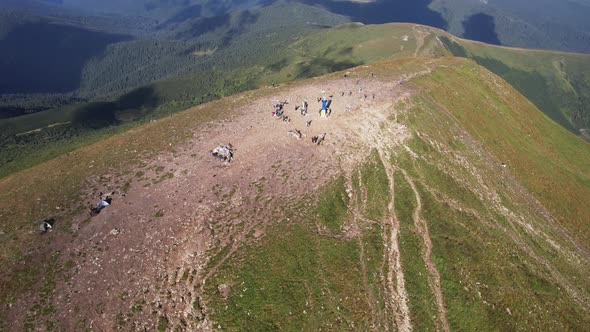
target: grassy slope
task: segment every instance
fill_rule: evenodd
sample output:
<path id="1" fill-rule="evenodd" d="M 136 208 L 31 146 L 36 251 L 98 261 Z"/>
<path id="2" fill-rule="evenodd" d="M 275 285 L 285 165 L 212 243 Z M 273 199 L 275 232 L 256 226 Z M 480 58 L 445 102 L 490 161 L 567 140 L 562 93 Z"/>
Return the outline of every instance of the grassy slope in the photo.
<path id="1" fill-rule="evenodd" d="M 587 263 L 578 264 L 568 260 L 569 251 L 584 255 L 562 236 L 560 228 L 547 221 L 533 198 L 527 195 L 509 175 L 501 175 L 500 160 L 507 161 L 511 173 L 536 195 L 558 221 L 577 234 L 576 241 L 588 247 L 588 225 L 570 223 L 570 217 L 586 220 L 584 199 L 588 193 L 588 145 L 550 121 L 506 84 L 472 63 L 451 61 L 430 76 L 409 82 L 419 92 L 410 111 L 399 119 L 416 134 L 407 145 L 418 157 L 397 149 L 392 163 L 397 168 L 406 170 L 416 184 L 423 203 L 423 217 L 430 225 L 434 249 L 432 258 L 440 272 L 448 320 L 452 328 L 460 330 L 581 329 L 590 319 L 582 304 L 588 298 Z M 292 208 L 300 216 L 288 224 L 275 226 L 264 241 L 250 244 L 225 264 L 209 287 L 209 300 L 213 310 L 212 317 L 224 328 L 252 329 L 258 326 L 307 328 L 350 329 L 366 327 L 370 322 L 368 318 L 380 304 L 366 300 L 368 292 L 359 281 L 359 257 L 362 247 L 347 239 L 336 239 L 313 232 L 317 221 L 334 230 L 352 217 L 342 212 L 346 203 L 343 182 L 340 178 L 323 193 L 318 205 L 319 219 L 300 205 Z M 415 329 L 433 329 L 436 324 L 436 310 L 423 263 L 421 240 L 411 221 L 411 214 L 416 205 L 412 192 L 400 172 L 396 172 L 396 210 L 401 226 L 402 263 L 407 281 L 412 321 Z M 376 164 L 371 156 L 352 179 L 365 179 L 348 202 L 349 209 L 359 204 L 364 192 L 368 195 L 367 202 L 383 202 L 384 178 L 371 171 Z M 373 226 L 360 234 L 365 252 L 373 246 L 370 262 L 383 255 L 379 229 Z M 415 59 L 393 62 L 393 67 L 370 68 L 385 76 L 388 70 L 399 72 L 416 65 Z M 226 283 L 245 291 L 231 295 L 226 301 L 218 297 L 214 284 Z M 495 144 L 502 140 L 512 141 L 514 146 L 524 145 L 539 153 L 528 155 Z M 544 167 L 546 155 L 561 161 L 557 167 L 571 171 L 567 176 Z M 534 189 L 545 182 L 561 183 L 562 192 Z M 375 294 L 384 294 L 378 282 L 380 270 L 378 265 L 373 267 Z M 380 206 L 366 211 L 368 218 L 379 218 Z M 585 157 L 569 158 L 569 149 L 580 151 Z M 564 285 L 580 296 L 582 303 L 573 300 Z M 347 261 L 348 270 L 325 258 L 338 262 Z M 352 304 L 342 300 L 357 296 L 357 301 Z M 357 283 L 357 288 L 350 288 L 350 281 Z M 333 245 L 339 249 L 334 257 Z M 560 250 L 551 243 L 556 240 Z M 518 141 L 527 136 L 526 143 Z"/>
<path id="2" fill-rule="evenodd" d="M 590 146 L 549 120 L 504 82 L 499 81 L 481 68 L 468 65 L 438 69 L 432 76 L 421 78 L 410 83 L 412 87 L 421 90 L 414 106 L 401 120 L 419 133 L 408 145 L 418 156 L 403 152 L 393 159 L 395 164 L 409 172 L 417 185 L 423 203 L 423 218 L 429 222 L 434 249 L 433 258 L 440 272 L 449 322 L 452 329 L 475 330 L 553 329 L 558 330 L 578 329 L 589 321 L 586 307 L 572 304 L 572 298 L 555 281 L 559 278 L 568 278 L 588 301 L 588 284 L 583 276 L 588 267 L 587 263 L 579 266 L 567 262 L 567 257 L 542 237 L 561 236 L 562 229 L 544 218 L 543 211 L 512 182 L 499 165 L 501 161 L 507 162 L 511 174 L 543 203 L 562 226 L 584 247 L 588 248 L 588 213 L 585 207 L 590 192 L 588 167 Z M 416 204 L 405 200 L 412 194 L 402 176 L 397 176 L 396 197 L 401 197 L 399 215 Z M 402 257 L 406 257 L 408 274 L 421 265 L 406 248 L 414 237 L 409 236 L 402 245 Z M 574 244 L 565 241 L 560 244 L 576 252 Z M 518 216 L 502 213 L 504 207 Z M 492 153 L 492 160 L 485 157 L 486 152 Z M 579 151 L 575 158 L 570 151 Z"/>
<path id="3" fill-rule="evenodd" d="M 396 209 L 401 225 L 402 264 L 405 268 L 411 315 L 415 328 L 436 326 L 436 310 L 420 256 L 424 249 L 410 217 L 416 205 L 413 192 L 400 172 L 404 169 L 415 184 L 422 201 L 422 216 L 429 225 L 433 246 L 432 259 L 440 273 L 448 320 L 453 329 L 539 329 L 568 330 L 583 329 L 590 320 L 581 303 L 572 300 L 570 290 L 588 304 L 587 257 L 563 237 L 561 228 L 548 221 L 527 191 L 532 193 L 581 246 L 588 248 L 587 199 L 590 194 L 590 146 L 548 119 L 506 83 L 469 61 L 457 59 L 442 59 L 434 62 L 443 66 L 431 74 L 407 82 L 417 95 L 407 104 L 411 109 L 397 118 L 413 132 L 407 150 L 391 146 L 395 170 Z M 277 223 L 261 241 L 249 243 L 223 264 L 207 285 L 206 299 L 212 309 L 211 318 L 223 327 L 258 330 L 291 327 L 307 329 L 381 329 L 388 308 L 383 304 L 384 292 L 380 282 L 385 267 L 379 263 L 383 255 L 382 236 L 390 231 L 378 224 L 359 221 L 361 233 L 350 238 L 338 236 L 339 226 L 351 221 L 349 210 L 359 204 L 367 220 L 384 218 L 389 196 L 382 165 L 374 153 L 359 168 L 352 198 L 348 200 L 341 178 L 317 201 L 309 197 L 287 208 L 292 220 Z M 220 115 L 219 109 L 228 109 L 227 100 L 221 100 L 108 139 L 1 180 L 2 256 L 2 298 L 9 302 L 22 291 L 37 284 L 39 275 L 47 266 L 20 263 L 32 260 L 27 254 L 34 235 L 26 231 L 36 227 L 36 221 L 57 206 L 72 207 L 64 214 L 73 216 L 81 206 L 75 202 L 88 176 L 115 171 L 123 173 L 142 160 L 185 139 L 203 122 Z M 395 79 L 427 64 L 424 59 L 404 59 L 376 65 L 366 71 L 374 70 L 381 79 Z M 215 285 L 229 283 L 233 291 L 226 301 L 219 296 Z M 501 160 L 509 163 L 508 171 L 503 171 L 498 165 Z M 328 233 L 316 231 L 323 222 Z M 318 202 L 312 210 L 305 206 L 311 202 Z M 37 250 L 47 244 L 36 242 Z"/>
<path id="4" fill-rule="evenodd" d="M 435 323 L 432 317 L 436 317 L 436 310 L 432 293 L 428 286 L 427 271 L 421 258 L 422 250 L 420 242 L 420 237 L 412 222 L 412 213 L 416 207 L 416 200 L 413 195 L 410 187 L 400 172 L 396 172 L 394 180 L 395 184 L 395 209 L 400 225 L 400 251 L 403 253 L 402 258 L 402 265 L 404 269 L 404 275 L 407 282 L 408 293 L 410 302 L 410 310 L 413 324 L 417 330 L 435 330 Z"/>
<path id="5" fill-rule="evenodd" d="M 63 221 L 62 229 L 66 233 L 59 236 L 72 236 L 68 230 L 74 217 L 86 211 L 87 207 L 79 198 L 85 190 L 94 190 L 98 188 L 89 188 L 89 177 L 96 177 L 100 183 L 103 175 L 113 175 L 120 177 L 126 174 L 133 168 L 141 167 L 145 159 L 165 151 L 174 151 L 174 145 L 185 141 L 201 125 L 223 115 L 218 112 L 219 108 L 228 107 L 223 100 L 194 108 L 165 119 L 105 139 L 99 143 L 80 148 L 72 152 L 0 180 L 1 194 L 0 217 L 2 221 L 0 239 L 1 244 L 0 260 L 5 268 L 0 272 L 0 297 L 4 303 L 13 303 L 21 293 L 44 285 L 40 283 L 40 276 L 46 278 L 51 275 L 45 272 L 54 269 L 53 260 L 49 260 L 39 251 L 54 252 L 42 250 L 50 244 L 49 238 L 37 236 L 38 221 L 53 215 Z M 124 190 L 125 183 L 118 183 L 120 190 Z"/>
<path id="6" fill-rule="evenodd" d="M 473 63 L 454 60 L 442 63 L 447 67 L 409 83 L 419 93 L 410 103 L 410 110 L 398 118 L 413 131 L 413 137 L 407 144 L 409 151 L 392 147 L 394 156 L 391 161 L 395 169 L 395 208 L 401 226 L 400 245 L 413 326 L 418 330 L 431 330 L 437 325 L 436 308 L 421 256 L 424 252 L 421 238 L 411 219 L 416 205 L 414 194 L 401 171 L 406 171 L 415 184 L 422 202 L 422 217 L 429 225 L 433 248 L 432 259 L 440 272 L 448 322 L 453 330 L 570 330 L 583 329 L 590 321 L 587 311 L 588 282 L 585 276 L 589 269 L 587 255 L 564 237 L 561 228 L 545 218 L 543 211 L 525 189 L 519 187 L 519 181 L 538 198 L 570 233 L 576 233 L 576 242 L 587 248 L 589 231 L 586 222 L 584 198 L 589 194 L 588 153 L 590 146 L 548 119 L 507 84 Z M 315 232 L 315 223 L 323 223 L 332 231 L 353 217 L 343 212 L 346 204 L 351 211 L 368 193 L 368 201 L 383 201 L 385 179 L 366 171 L 375 167 L 374 157 L 368 157 L 359 174 L 352 176 L 354 194 L 347 204 L 341 178 L 323 192 L 317 206 L 319 214 L 305 210 L 309 197 L 290 211 L 299 217 L 289 223 L 275 225 L 265 239 L 248 245 L 225 263 L 208 286 L 208 302 L 213 309 L 212 318 L 224 329 L 335 329 L 354 330 L 373 326 L 367 318 L 379 304 L 366 300 L 367 292 L 360 281 L 359 245 L 346 238 L 333 238 L 328 234 Z M 366 70 L 378 70 L 383 75 L 416 65 L 417 60 L 404 60 Z M 378 234 L 362 244 L 376 248 L 371 260 L 383 256 Z M 222 299 L 214 287 L 224 282 L 237 290 L 226 299 Z M 537 152 L 528 154 L 497 144 L 503 140 Z M 562 181 L 560 191 L 536 190 L 546 182 Z M 558 158 L 553 166 L 569 172 L 560 174 L 544 165 L 548 155 Z M 385 204 L 365 211 L 367 218 L 380 218 Z M 362 230 L 361 240 L 379 230 L 374 227 Z M 567 158 L 571 148 L 585 155 L 581 158 Z M 510 175 L 499 166 L 500 160 L 508 161 Z M 581 262 L 568 259 L 572 253 L 586 257 Z M 362 178 L 373 179 L 356 186 L 355 182 Z M 382 271 L 378 265 L 373 270 L 377 277 Z M 379 290 L 378 278 L 371 284 Z M 345 300 L 356 297 L 354 304 Z M 533 124 L 543 129 L 529 129 Z M 528 136 L 527 142 L 516 142 Z"/>
<path id="7" fill-rule="evenodd" d="M 581 203 L 587 201 L 590 194 L 590 144 L 578 139 L 543 115 L 523 96 L 512 92 L 505 82 L 494 82 L 490 74 L 478 69 L 474 70 L 467 67 L 460 70 L 441 71 L 427 86 L 427 94 L 437 103 L 444 103 L 444 108 L 454 116 L 476 139 L 484 144 L 498 159 L 509 164 L 517 179 L 546 206 L 559 222 L 579 237 L 582 243 L 588 244 L 590 233 L 587 223 L 590 218 L 590 211 Z M 488 84 L 474 90 L 472 82 L 481 79 L 488 75 Z M 461 80 L 454 78 L 462 76 Z M 471 98 L 477 95 L 481 98 Z"/>
<path id="8" fill-rule="evenodd" d="M 453 38 L 461 44 L 460 48 L 450 44 L 449 39 L 443 39 L 454 55 L 468 57 L 473 59 L 509 82 L 547 115 L 566 128 L 574 132 L 578 129 L 590 127 L 590 115 L 586 108 L 590 100 L 590 95 L 588 91 L 590 84 L 589 55 L 547 51 L 515 49 L 494 46 Z"/>

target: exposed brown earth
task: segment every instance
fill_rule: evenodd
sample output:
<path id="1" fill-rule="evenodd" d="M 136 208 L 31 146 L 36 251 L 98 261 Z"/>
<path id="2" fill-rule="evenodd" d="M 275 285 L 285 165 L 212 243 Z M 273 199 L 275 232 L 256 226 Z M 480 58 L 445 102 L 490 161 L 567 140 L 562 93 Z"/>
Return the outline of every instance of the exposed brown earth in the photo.
<path id="1" fill-rule="evenodd" d="M 401 257 L 400 221 L 396 215 L 396 171 L 402 174 L 416 203 L 410 214 L 420 242 L 421 258 L 433 301 L 432 319 L 437 330 L 449 331 L 453 307 L 446 307 L 441 281 L 444 269 L 438 271 L 432 257 L 437 234 L 430 235 L 425 202 L 429 196 L 451 208 L 473 216 L 482 226 L 503 231 L 508 242 L 515 244 L 535 263 L 546 268 L 551 279 L 582 307 L 587 308 L 587 294 L 526 242 L 528 231 L 543 240 L 566 239 L 555 244 L 556 253 L 565 257 L 574 251 L 559 247 L 561 242 L 575 248 L 575 243 L 555 222 L 547 211 L 507 171 L 490 177 L 508 184 L 506 192 L 522 201 L 519 205 L 531 207 L 548 226 L 541 228 L 504 206 L 497 193 L 481 175 L 494 171 L 499 162 L 463 130 L 453 127 L 469 150 L 482 159 L 475 162 L 450 151 L 445 161 L 457 167 L 438 166 L 488 204 L 488 212 L 469 208 L 439 189 L 391 162 L 397 154 L 408 153 L 414 161 L 422 158 L 406 144 L 411 137 L 418 137 L 443 153 L 447 153 L 430 134 L 408 129 L 397 121 L 399 114 L 407 119 L 415 92 L 404 83 L 461 60 L 421 61 L 393 78 L 382 80 L 372 66 L 355 67 L 345 78 L 341 73 L 229 97 L 212 105 L 220 105 L 218 120 L 194 126 L 187 141 L 178 145 L 171 143 L 161 153 L 123 171 L 85 178 L 86 190 L 80 199 L 89 207 L 96 203 L 99 191 L 108 192 L 128 182 L 114 194 L 113 204 L 89 220 L 87 211 L 81 212 L 71 225 L 71 234 L 58 230 L 43 236 L 37 249 L 59 252 L 58 266 L 72 266 L 52 281 L 52 289 L 46 293 L 36 291 L 19 298 L 7 308 L 10 330 L 22 330 L 28 321 L 39 327 L 52 320 L 63 330 L 154 330 L 158 329 L 205 330 L 219 329 L 218 322 L 213 322 L 205 290 L 215 275 L 246 244 L 265 240 L 269 226 L 290 221 L 285 211 L 297 204 L 313 207 L 319 190 L 341 175 L 350 198 L 359 196 L 358 202 L 349 204 L 349 218 L 338 234 L 315 223 L 319 235 L 358 241 L 360 261 L 359 282 L 372 315 L 367 321 L 374 329 L 409 331 L 417 328 L 404 268 Z M 386 217 L 373 221 L 362 213 L 367 207 L 368 195 L 361 183 L 352 183 L 362 164 L 375 149 L 384 167 L 390 193 Z M 370 286 L 362 240 L 359 236 L 363 224 L 380 227 L 383 252 L 380 270 L 372 276 L 381 283 L 376 291 Z M 222 162 L 210 155 L 211 148 L 229 143 L 236 149 L 232 163 Z M 155 128 L 166 120 L 170 131 L 175 132 L 182 122 L 200 115 L 196 109 L 149 125 Z M 208 288 L 225 300 L 238 292 L 235 284 L 221 283 Z M 273 102 L 288 100 L 285 110 L 291 121 L 286 123 L 271 115 Z M 318 114 L 320 96 L 332 97 L 332 117 L 324 118 Z M 309 115 L 303 116 L 294 108 L 305 100 L 310 104 Z M 570 257 L 586 267 L 588 259 L 585 250 Z M 491 217 L 490 210 L 506 217 L 506 227 Z M 320 145 L 312 144 L 311 137 L 325 134 L 325 140 Z M 385 313 L 381 314 L 375 298 L 382 296 Z M 55 308 L 37 318 L 43 309 L 37 303 Z M 295 129 L 302 131 L 301 140 L 288 133 Z M 463 172 L 473 179 L 457 175 L 452 172 Z"/>
<path id="2" fill-rule="evenodd" d="M 368 74 L 371 68 L 367 67 L 346 78 L 338 76 L 264 91 L 265 97 L 257 97 L 251 92 L 230 98 L 232 107 L 223 120 L 201 126 L 189 143 L 174 147 L 151 160 L 145 160 L 146 167 L 130 170 L 127 180 L 131 183 L 125 194 L 115 193 L 113 204 L 86 223 L 86 212 L 72 226 L 76 236 L 59 246 L 62 258 L 74 262 L 67 281 L 58 280 L 51 300 L 57 309 L 53 316 L 65 329 L 74 330 L 84 327 L 100 330 L 109 330 L 122 326 L 135 330 L 154 330 L 158 317 L 165 317 L 171 325 L 197 329 L 210 329 L 206 305 L 202 300 L 202 286 L 221 264 L 237 250 L 250 234 L 255 238 L 263 237 L 266 226 L 280 221 L 281 206 L 287 202 L 315 192 L 342 171 L 351 172 L 373 147 L 383 147 L 403 141 L 407 135 L 404 127 L 390 122 L 390 136 L 379 135 L 379 126 L 394 117 L 396 102 L 411 95 L 399 82 L 411 77 L 400 77 L 400 81 L 382 82 Z M 393 271 L 397 280 L 392 307 L 396 308 L 401 300 L 400 312 L 392 314 L 402 330 L 410 329 L 401 271 Z M 14 323 L 12 329 L 19 330 L 30 311 L 28 307 L 34 299 L 21 299 L 10 309 L 9 316 Z M 209 155 L 212 147 L 231 142 L 236 149 L 234 162 L 223 163 Z M 285 108 L 292 122 L 286 123 L 271 116 L 273 100 L 289 100 Z M 333 96 L 331 118 L 319 118 L 319 96 Z M 310 113 L 304 117 L 293 109 L 305 99 L 310 103 Z M 311 143 L 311 136 L 326 133 L 326 140 L 319 146 Z M 398 261 L 392 268 L 399 269 L 399 249 L 395 249 L 395 239 L 388 241 Z M 89 205 L 94 204 L 98 194 L 89 191 L 84 199 Z M 303 137 L 300 141 L 286 133 L 293 129 L 302 130 Z M 205 267 L 215 255 L 221 257 L 208 271 Z M 98 179 L 89 178 L 88 184 L 99 184 Z M 431 71 L 427 68 L 414 74 L 421 75 Z M 105 185 L 102 190 L 107 193 L 111 186 Z M 228 294 L 232 291 L 224 288 L 219 291 Z M 308 129 L 305 125 L 307 120 L 313 121 Z M 125 316 L 132 310 L 133 317 Z"/>

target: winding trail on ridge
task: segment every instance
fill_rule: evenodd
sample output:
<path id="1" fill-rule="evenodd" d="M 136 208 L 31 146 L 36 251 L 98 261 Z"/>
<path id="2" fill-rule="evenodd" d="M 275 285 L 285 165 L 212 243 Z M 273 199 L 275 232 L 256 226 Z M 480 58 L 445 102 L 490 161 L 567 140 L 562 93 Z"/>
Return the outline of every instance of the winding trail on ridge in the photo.
<path id="1" fill-rule="evenodd" d="M 436 301 L 437 309 L 442 326 L 442 330 L 446 332 L 450 332 L 450 329 L 446 318 L 446 314 L 440 280 L 440 274 L 431 259 L 432 245 L 427 224 L 420 216 L 422 208 L 421 199 L 414 182 L 404 169 L 399 168 L 400 171 L 410 186 L 415 195 L 416 203 L 416 208 L 413 214 L 414 223 L 417 230 L 422 238 L 425 251 L 424 250 L 423 260 L 427 268 L 429 282 Z"/>
<path id="2" fill-rule="evenodd" d="M 391 198 L 388 207 L 391 230 L 388 248 L 389 269 L 387 277 L 389 287 L 392 295 L 397 293 L 398 306 L 396 311 L 394 312 L 396 324 L 400 331 L 404 332 L 412 330 L 409 312 L 407 290 L 406 292 L 405 283 L 401 262 L 399 244 L 400 225 L 395 212 L 394 173 L 393 168 L 384 154 L 380 149 L 379 156 L 381 161 L 384 166 L 388 179 Z M 393 279 L 395 273 L 396 285 L 397 287 L 394 293 Z"/>
<path id="3" fill-rule="evenodd" d="M 114 205 L 87 224 L 83 223 L 62 257 L 72 257 L 76 265 L 68 280 L 56 282 L 52 305 L 62 308 L 51 316 L 67 330 L 74 329 L 79 320 L 93 321 L 92 327 L 101 330 L 113 330 L 120 313 L 128 312 L 137 301 L 153 299 L 142 312 L 134 312 L 128 326 L 137 330 L 155 330 L 160 318 L 167 319 L 170 329 L 213 330 L 215 316 L 210 311 L 211 302 L 204 285 L 209 284 L 211 291 L 216 292 L 212 279 L 247 241 L 265 237 L 266 228 L 275 224 L 282 211 L 270 203 L 276 197 L 289 201 L 315 193 L 343 171 L 349 173 L 365 162 L 366 152 L 376 148 L 389 181 L 388 215 L 371 221 L 354 208 L 355 227 L 340 237 L 353 238 L 363 223 L 381 226 L 384 251 L 380 261 L 379 286 L 368 298 L 371 313 L 381 315 L 381 298 L 374 302 L 371 297 L 385 296 L 384 325 L 378 316 L 369 318 L 367 322 L 390 330 L 413 331 L 400 253 L 400 225 L 394 210 L 394 169 L 387 149 L 401 144 L 411 133 L 395 116 L 409 104 L 414 91 L 401 83 L 431 72 L 443 64 L 431 59 L 400 73 L 392 80 L 382 81 L 370 75 L 371 66 L 350 69 L 352 78 L 335 74 L 319 82 L 309 81 L 232 96 L 147 125 L 147 129 L 181 132 L 180 122 L 187 121 L 210 108 L 232 110 L 213 121 L 204 123 L 196 122 L 186 127 L 187 141 L 172 145 L 158 155 L 142 158 L 140 166 L 129 166 L 129 189 Z M 323 94 L 336 96 L 333 103 L 336 112 L 328 119 L 312 111 L 304 118 L 293 108 L 304 100 L 312 101 Z M 221 165 L 209 155 L 211 147 L 224 142 L 239 142 L 238 157 L 229 165 Z M 293 121 L 287 124 L 270 116 L 270 103 L 276 99 L 291 99 L 288 111 Z M 25 302 L 9 310 L 16 321 L 24 321 L 28 312 Z M 95 187 L 115 187 L 120 180 L 89 177 Z M 320 145 L 312 144 L 308 138 L 328 132 L 326 143 Z M 304 130 L 305 139 L 297 140 L 286 134 L 297 127 Z M 361 190 L 361 206 L 366 206 L 367 192 Z M 363 270 L 364 283 L 371 281 Z M 79 310 L 79 315 L 69 315 L 73 310 Z M 314 120 L 309 129 L 305 123 Z M 90 199 L 90 192 L 82 199 Z"/>

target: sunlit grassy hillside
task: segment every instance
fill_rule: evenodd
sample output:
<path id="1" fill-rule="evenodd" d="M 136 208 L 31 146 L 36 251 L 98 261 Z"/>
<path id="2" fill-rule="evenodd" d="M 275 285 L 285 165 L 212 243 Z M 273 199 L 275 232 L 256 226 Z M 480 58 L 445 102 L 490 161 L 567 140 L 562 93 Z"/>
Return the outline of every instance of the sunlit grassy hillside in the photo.
<path id="1" fill-rule="evenodd" d="M 0 180 L 0 212 L 2 220 L 2 300 L 11 304 L 4 326 L 15 328 L 82 328 L 91 322 L 105 328 L 256 330 L 296 329 L 313 330 L 375 330 L 411 328 L 415 330 L 583 330 L 589 323 L 589 248 L 590 145 L 549 119 L 508 83 L 471 60 L 455 58 L 401 58 L 352 68 L 341 72 L 240 94 L 199 106 L 109 138 Z M 342 88 L 359 86 L 378 93 L 375 100 L 358 101 L 349 113 L 337 109 L 330 119 L 315 119 L 311 126 L 325 126 L 328 135 L 323 147 L 285 137 L 289 126 L 277 123 L 264 108 L 276 96 L 293 96 L 305 90 L 316 95 L 329 86 L 336 94 Z M 85 198 L 106 185 L 125 193 L 111 209 L 94 219 L 85 218 Z M 209 161 L 208 147 L 227 139 L 237 146 L 236 162 L 226 167 Z M 60 226 L 46 237 L 36 235 L 37 220 L 58 213 Z M 102 290 L 99 286 L 128 280 L 139 283 Z M 96 268 L 97 261 L 100 285 L 86 286 Z M 176 241 L 165 250 L 152 247 L 171 240 Z M 206 237 L 206 250 L 191 240 Z M 251 137 L 260 137 L 250 149 L 244 145 Z M 291 112 L 295 127 L 299 116 Z M 114 269 L 128 278 L 117 278 Z M 84 294 L 92 286 L 92 298 Z M 95 321 L 95 309 L 103 314 Z M 59 253 L 48 249 L 58 245 Z"/>

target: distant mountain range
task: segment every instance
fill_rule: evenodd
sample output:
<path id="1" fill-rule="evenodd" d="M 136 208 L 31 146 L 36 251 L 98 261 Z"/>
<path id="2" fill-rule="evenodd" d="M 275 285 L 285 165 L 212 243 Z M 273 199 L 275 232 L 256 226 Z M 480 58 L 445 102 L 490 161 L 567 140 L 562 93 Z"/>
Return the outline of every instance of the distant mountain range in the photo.
<path id="1" fill-rule="evenodd" d="M 257 30 L 288 29 L 301 30 L 302 24 L 319 28 L 355 21 L 367 24 L 377 24 L 393 22 L 407 22 L 433 26 L 467 38 L 488 43 L 531 48 L 540 48 L 584 52 L 590 52 L 590 4 L 583 1 L 542 0 L 533 6 L 529 2 L 496 0 L 418 1 L 383 0 L 366 2 L 323 0 L 149 0 L 100 1 L 96 0 L 4 0 L 0 5 L 0 109 L 5 114 L 25 114 L 53 108 L 81 100 L 92 101 L 111 100 L 132 89 L 163 79 L 198 71 L 207 65 L 202 57 L 187 57 L 186 54 L 208 54 L 202 50 L 220 49 L 251 27 Z M 267 7 L 276 8 L 276 20 L 257 21 L 256 13 Z M 298 12 L 293 18 L 278 12 L 278 10 Z"/>
<path id="2" fill-rule="evenodd" d="M 525 0 L 458 0 L 454 1 L 434 0 L 421 0 L 415 1 L 391 0 L 360 1 L 346 0 L 151 0 L 22 0 L 6 0 L 0 7 L 34 11 L 40 13 L 57 13 L 61 11 L 66 15 L 102 16 L 106 15 L 146 17 L 165 23 L 182 21 L 200 17 L 210 17 L 221 16 L 236 10 L 250 9 L 282 2 L 297 3 L 322 7 L 332 13 L 345 16 L 348 20 L 371 24 L 398 22 L 418 23 L 444 29 L 458 36 L 481 41 L 519 47 L 553 49 L 581 52 L 590 52 L 590 20 L 586 20 L 590 12 L 590 2 L 583 0 L 540 0 L 533 3 Z"/>

